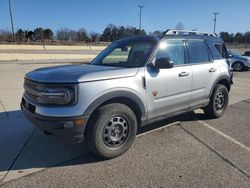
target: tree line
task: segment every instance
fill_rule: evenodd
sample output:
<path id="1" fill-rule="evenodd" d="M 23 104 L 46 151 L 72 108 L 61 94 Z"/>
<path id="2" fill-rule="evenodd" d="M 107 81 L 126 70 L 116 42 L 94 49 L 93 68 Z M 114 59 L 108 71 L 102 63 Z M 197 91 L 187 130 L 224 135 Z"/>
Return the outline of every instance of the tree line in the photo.
<path id="1" fill-rule="evenodd" d="M 19 29 L 15 32 L 15 36 L 17 43 L 34 42 L 41 42 L 45 43 L 52 42 L 57 42 L 59 41 L 72 43 L 83 42 L 88 43 L 93 42 L 91 43 L 106 42 L 111 42 L 127 37 L 132 36 L 147 35 L 152 35 L 161 36 L 164 31 L 157 31 L 146 33 L 145 30 L 140 30 L 135 27 L 127 26 L 128 27 L 121 26 L 117 26 L 112 24 L 108 24 L 101 34 L 96 32 L 87 32 L 87 30 L 83 28 L 77 30 L 73 30 L 68 28 L 63 28 L 58 30 L 54 32 L 49 28 L 43 28 L 39 27 L 33 30 L 27 30 Z M 250 43 L 250 31 L 243 33 L 239 33 L 239 32 L 235 34 L 226 32 L 222 32 L 218 35 L 227 43 L 238 44 Z M 0 30 L 0 41 L 13 42 L 13 37 L 11 32 L 6 30 Z M 184 28 L 182 23 L 177 23 L 178 27 Z"/>
<path id="2" fill-rule="evenodd" d="M 127 27 L 121 26 L 117 26 L 110 23 L 104 30 L 101 34 L 96 32 L 92 32 L 88 33 L 86 29 L 82 28 L 77 30 L 73 30 L 68 28 L 63 28 L 58 30 L 54 33 L 50 28 L 45 28 L 45 29 L 40 27 L 33 30 L 28 30 L 18 29 L 15 33 L 16 42 L 20 43 L 31 42 L 51 42 L 56 41 L 73 42 L 71 43 L 78 42 L 83 42 L 87 43 L 94 42 L 92 43 L 103 42 L 112 42 L 119 39 L 131 36 L 146 35 L 146 33 L 144 30 L 140 30 L 134 27 L 128 26 Z M 0 41 L 13 42 L 13 37 L 11 32 L 4 30 L 0 30 Z"/>
<path id="3" fill-rule="evenodd" d="M 250 43 L 250 32 L 248 31 L 249 32 L 242 33 L 238 32 L 235 34 L 231 33 L 230 35 L 228 32 L 222 32 L 220 33 L 220 37 L 225 41 L 223 42 L 230 43 L 243 44 Z"/>

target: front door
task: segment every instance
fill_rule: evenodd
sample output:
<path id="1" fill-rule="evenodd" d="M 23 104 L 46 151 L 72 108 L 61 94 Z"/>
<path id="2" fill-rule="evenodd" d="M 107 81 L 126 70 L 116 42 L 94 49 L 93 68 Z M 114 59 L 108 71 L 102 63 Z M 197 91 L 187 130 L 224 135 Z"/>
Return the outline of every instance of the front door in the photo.
<path id="1" fill-rule="evenodd" d="M 184 41 L 178 40 L 169 39 L 160 43 L 159 47 L 152 61 L 153 64 L 158 58 L 169 58 L 174 64 L 173 68 L 165 69 L 157 69 L 151 66 L 146 67 L 145 75 L 146 83 L 147 98 L 148 118 L 150 119 L 162 116 L 169 114 L 174 113 L 181 110 L 187 109 L 189 106 L 191 94 L 192 70 L 190 65 L 186 64 L 186 56 L 184 44 Z"/>

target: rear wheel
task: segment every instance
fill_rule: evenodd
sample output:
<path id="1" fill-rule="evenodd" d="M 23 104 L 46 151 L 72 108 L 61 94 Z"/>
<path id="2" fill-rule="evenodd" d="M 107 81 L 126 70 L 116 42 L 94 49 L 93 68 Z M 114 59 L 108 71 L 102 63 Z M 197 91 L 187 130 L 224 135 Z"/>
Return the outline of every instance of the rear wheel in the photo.
<path id="1" fill-rule="evenodd" d="M 88 145 L 93 152 L 98 156 L 105 159 L 113 158 L 121 155 L 127 151 L 133 143 L 136 135 L 137 129 L 137 120 L 135 115 L 133 111 L 127 106 L 123 104 L 118 103 L 109 104 L 101 107 L 93 114 L 93 118 L 90 121 L 87 128 L 86 137 Z"/>
<path id="2" fill-rule="evenodd" d="M 215 87 L 213 92 L 210 98 L 210 101 L 208 106 L 204 108 L 204 111 L 206 115 L 212 118 L 217 118 L 221 117 L 224 113 L 228 106 L 229 99 L 228 92 L 227 88 L 223 85 L 217 84 Z"/>
<path id="3" fill-rule="evenodd" d="M 233 67 L 232 65 L 233 70 L 238 71 L 243 71 L 244 69 L 245 68 L 243 63 L 238 61 L 238 62 L 233 63 Z"/>

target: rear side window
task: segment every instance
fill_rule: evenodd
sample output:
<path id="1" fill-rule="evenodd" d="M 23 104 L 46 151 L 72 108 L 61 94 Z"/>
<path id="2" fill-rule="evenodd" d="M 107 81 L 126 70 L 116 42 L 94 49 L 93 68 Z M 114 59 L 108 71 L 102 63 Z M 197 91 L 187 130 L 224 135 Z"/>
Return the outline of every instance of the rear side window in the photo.
<path id="1" fill-rule="evenodd" d="M 215 47 L 216 47 L 223 58 L 227 58 L 227 53 L 226 49 L 224 45 L 220 43 L 221 44 L 216 44 Z"/>
<path id="2" fill-rule="evenodd" d="M 209 61 L 209 56 L 205 42 L 202 40 L 189 40 L 187 41 L 188 45 L 189 62 L 190 63 L 204 63 Z"/>
<path id="3" fill-rule="evenodd" d="M 209 42 L 208 45 L 214 59 L 219 59 L 226 58 L 227 56 L 226 50 L 223 44 L 221 43 Z"/>

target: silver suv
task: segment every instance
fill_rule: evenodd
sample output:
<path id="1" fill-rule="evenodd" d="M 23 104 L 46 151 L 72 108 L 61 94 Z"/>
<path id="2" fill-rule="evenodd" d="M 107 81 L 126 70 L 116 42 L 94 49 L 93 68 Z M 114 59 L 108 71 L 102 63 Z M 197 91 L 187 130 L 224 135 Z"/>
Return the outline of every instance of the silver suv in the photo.
<path id="1" fill-rule="evenodd" d="M 103 158 L 112 158 L 121 155 L 127 151 L 134 141 L 138 127 L 172 116 L 194 110 L 201 107 L 209 117 L 217 118 L 223 115 L 228 105 L 230 87 L 232 82 L 232 77 L 228 64 L 227 51 L 222 40 L 213 34 L 181 30 L 167 30 L 161 38 L 151 36 L 127 38 L 112 43 L 89 64 L 69 65 L 38 69 L 26 74 L 24 84 L 25 91 L 22 99 L 21 106 L 27 118 L 36 126 L 46 133 L 58 136 L 70 141 L 79 143 L 86 139 L 88 145 L 95 154 Z"/>

